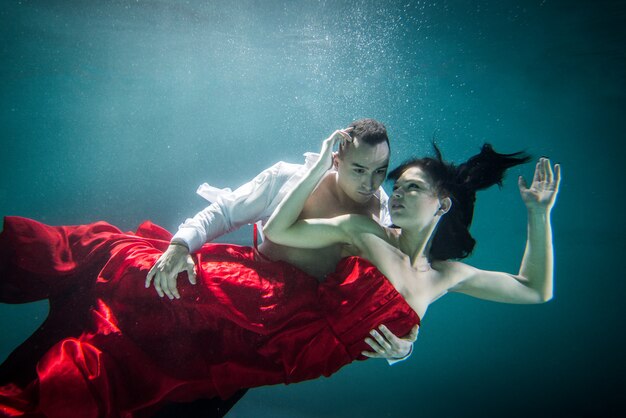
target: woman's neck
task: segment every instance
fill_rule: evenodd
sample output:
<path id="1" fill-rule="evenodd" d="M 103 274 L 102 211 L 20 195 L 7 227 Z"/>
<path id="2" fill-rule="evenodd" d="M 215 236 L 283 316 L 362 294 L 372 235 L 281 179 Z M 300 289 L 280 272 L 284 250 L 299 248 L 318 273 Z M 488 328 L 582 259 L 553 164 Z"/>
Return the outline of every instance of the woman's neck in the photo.
<path id="1" fill-rule="evenodd" d="M 417 268 L 428 262 L 427 261 L 431 243 L 431 238 L 437 223 L 432 223 L 425 227 L 420 229 L 413 229 L 403 228 L 400 233 L 399 238 L 399 249 L 410 257 L 411 265 L 415 268 Z"/>

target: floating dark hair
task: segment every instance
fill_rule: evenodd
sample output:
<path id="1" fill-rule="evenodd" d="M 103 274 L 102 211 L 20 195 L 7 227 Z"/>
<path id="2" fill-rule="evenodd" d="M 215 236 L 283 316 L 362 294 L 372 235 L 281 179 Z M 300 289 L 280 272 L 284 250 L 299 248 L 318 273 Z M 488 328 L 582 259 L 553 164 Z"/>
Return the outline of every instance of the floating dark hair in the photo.
<path id="1" fill-rule="evenodd" d="M 528 162 L 531 158 L 525 152 L 519 152 L 508 154 L 502 154 L 495 152 L 490 144 L 484 144 L 478 154 L 458 166 L 444 161 L 441 152 L 433 142 L 436 158 L 430 157 L 410 160 L 404 163 L 390 173 L 387 178 L 395 181 L 408 169 L 412 167 L 419 167 L 430 177 L 434 188 L 440 197 L 449 197 L 452 202 L 451 208 L 440 220 L 431 242 L 429 258 L 435 260 L 461 259 L 470 255 L 475 245 L 475 241 L 469 231 L 474 211 L 476 192 L 490 187 L 496 184 L 501 186 L 504 174 L 509 168 Z"/>

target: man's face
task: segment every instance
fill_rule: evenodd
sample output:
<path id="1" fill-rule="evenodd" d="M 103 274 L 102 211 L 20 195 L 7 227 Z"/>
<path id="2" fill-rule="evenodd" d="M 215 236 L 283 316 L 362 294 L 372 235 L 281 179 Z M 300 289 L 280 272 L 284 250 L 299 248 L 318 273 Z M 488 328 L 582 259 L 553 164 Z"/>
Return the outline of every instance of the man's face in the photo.
<path id="1" fill-rule="evenodd" d="M 360 142 L 357 137 L 352 143 L 347 145 L 342 154 L 336 158 L 338 177 L 338 184 L 342 191 L 350 198 L 358 203 L 365 203 L 369 201 L 385 179 L 389 161 L 390 150 L 387 144 L 383 143 L 372 145 Z"/>

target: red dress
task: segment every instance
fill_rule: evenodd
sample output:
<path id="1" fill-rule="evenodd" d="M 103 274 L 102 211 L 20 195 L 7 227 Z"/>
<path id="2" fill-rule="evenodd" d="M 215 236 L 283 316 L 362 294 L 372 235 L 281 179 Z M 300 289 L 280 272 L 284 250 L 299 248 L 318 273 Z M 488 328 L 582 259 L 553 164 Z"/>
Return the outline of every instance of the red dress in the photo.
<path id="1" fill-rule="evenodd" d="M 0 239 L 0 302 L 19 303 L 46 298 L 50 299 L 51 310 L 45 329 L 54 329 L 55 338 L 37 362 L 35 379 L 27 384 L 10 383 L 0 387 L 0 412 L 10 416 L 27 415 L 57 417 L 146 416 L 168 401 L 182 402 L 217 396 L 227 398 L 239 389 L 281 383 L 291 383 L 329 375 L 356 359 L 366 359 L 360 353 L 369 347 L 363 342 L 371 329 L 385 323 L 396 335 L 406 335 L 419 320 L 418 316 L 377 269 L 364 259 L 353 257 L 343 259 L 323 283 L 286 263 L 264 261 L 253 248 L 223 244 L 207 244 L 196 254 L 198 285 L 190 285 L 185 277 L 178 280 L 181 299 L 172 301 L 160 298 L 144 285 L 147 273 L 169 243 L 170 233 L 153 224 L 145 222 L 136 233 L 125 233 L 104 222 L 80 226 L 51 227 L 25 218 L 7 217 Z"/>

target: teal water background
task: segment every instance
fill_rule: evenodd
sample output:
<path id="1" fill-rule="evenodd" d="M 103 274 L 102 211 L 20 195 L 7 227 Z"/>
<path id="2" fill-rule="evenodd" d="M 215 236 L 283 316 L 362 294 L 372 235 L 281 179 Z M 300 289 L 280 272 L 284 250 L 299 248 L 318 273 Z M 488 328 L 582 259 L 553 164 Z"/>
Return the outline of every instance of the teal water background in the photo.
<path id="1" fill-rule="evenodd" d="M 434 304 L 426 317 L 411 359 L 393 368 L 374 360 L 350 365 L 332 377 L 299 384 L 252 389 L 227 417 L 608 417 L 626 409 L 624 298 L 626 291 L 622 261 L 625 254 L 623 162 L 626 98 L 626 3 L 622 1 L 276 1 L 21 1 L 3 1 L 0 10 L 0 215 L 23 215 L 51 224 L 79 224 L 103 219 L 130 231 L 147 218 L 175 232 L 178 224 L 205 206 L 195 187 L 206 181 L 218 187 L 236 187 L 278 160 L 300 162 L 302 152 L 317 151 L 323 138 L 357 118 L 374 117 L 386 123 L 392 143 L 392 167 L 411 156 L 428 153 L 434 137 L 448 159 L 461 162 L 487 141 L 503 153 L 524 149 L 536 157 L 546 155 L 563 165 L 563 183 L 553 217 L 556 264 L 555 300 L 536 306 L 503 305 L 452 294 Z M 531 164 L 511 171 L 503 188 L 479 193 L 473 231 L 479 245 L 468 262 L 482 268 L 517 272 L 525 241 L 525 211 L 516 187 L 516 175 L 532 176 Z M 45 318 L 47 306 L 44 302 L 17 306 L 0 305 L 1 360 Z M 225 240 L 246 244 L 252 241 L 247 228 Z"/>

